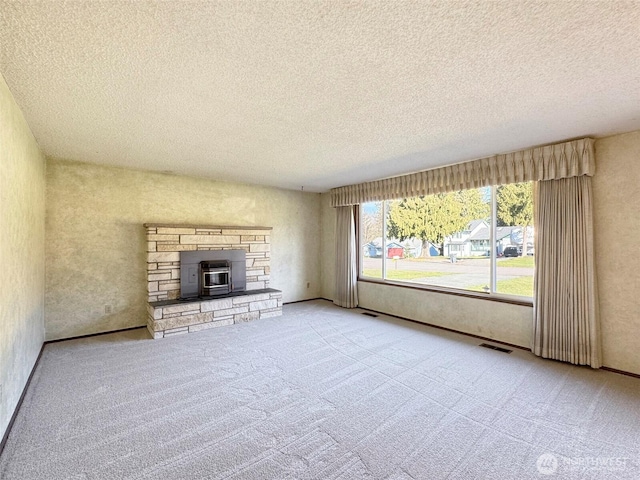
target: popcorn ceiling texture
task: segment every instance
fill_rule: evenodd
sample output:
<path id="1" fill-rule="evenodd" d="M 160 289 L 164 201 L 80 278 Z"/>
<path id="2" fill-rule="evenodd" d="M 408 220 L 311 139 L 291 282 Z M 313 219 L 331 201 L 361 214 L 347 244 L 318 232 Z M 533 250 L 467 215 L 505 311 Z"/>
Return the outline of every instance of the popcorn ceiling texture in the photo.
<path id="1" fill-rule="evenodd" d="M 290 188 L 321 191 L 334 187 L 587 135 L 601 136 L 639 129 L 640 9 L 637 2 L 607 1 L 544 2 L 525 0 L 516 2 L 338 1 L 295 2 L 255 1 L 124 2 L 108 1 L 41 2 L 0 0 L 0 68 L 46 156 L 58 158 L 131 167 Z"/>

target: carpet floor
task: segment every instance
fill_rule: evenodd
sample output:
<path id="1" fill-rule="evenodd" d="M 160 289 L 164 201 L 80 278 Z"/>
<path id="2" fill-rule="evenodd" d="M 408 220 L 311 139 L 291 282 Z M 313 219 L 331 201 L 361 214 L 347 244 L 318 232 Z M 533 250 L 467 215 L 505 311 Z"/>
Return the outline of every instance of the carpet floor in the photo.
<path id="1" fill-rule="evenodd" d="M 508 354 L 479 347 L 477 339 L 383 316 L 372 318 L 319 300 L 285 306 L 283 316 L 152 341 L 145 329 L 47 344 L 0 460 L 1 480 L 51 479 L 427 479 L 640 478 L 640 379 L 540 359 L 521 349 Z"/>

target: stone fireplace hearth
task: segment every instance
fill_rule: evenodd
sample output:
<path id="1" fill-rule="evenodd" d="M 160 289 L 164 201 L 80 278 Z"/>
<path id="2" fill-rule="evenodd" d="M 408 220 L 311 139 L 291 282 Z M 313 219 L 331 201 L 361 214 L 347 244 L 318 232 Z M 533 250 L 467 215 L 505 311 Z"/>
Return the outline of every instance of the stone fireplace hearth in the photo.
<path id="1" fill-rule="evenodd" d="M 147 276 L 149 320 L 148 329 L 154 338 L 190 332 L 262 318 L 276 316 L 282 314 L 282 292 L 269 288 L 270 272 L 270 249 L 271 227 L 206 226 L 194 225 L 145 224 L 147 241 Z M 246 267 L 246 285 L 244 291 L 215 296 L 194 297 L 181 299 L 181 252 L 225 251 L 244 251 Z"/>

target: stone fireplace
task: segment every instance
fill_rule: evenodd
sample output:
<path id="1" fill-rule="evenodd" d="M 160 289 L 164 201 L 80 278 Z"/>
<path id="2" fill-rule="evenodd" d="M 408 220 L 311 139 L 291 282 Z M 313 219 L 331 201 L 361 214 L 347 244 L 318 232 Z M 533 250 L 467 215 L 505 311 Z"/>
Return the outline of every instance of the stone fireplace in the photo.
<path id="1" fill-rule="evenodd" d="M 195 225 L 145 224 L 147 239 L 147 278 L 149 319 L 147 327 L 154 338 L 158 338 L 262 318 L 282 315 L 282 292 L 269 288 L 270 272 L 270 249 L 271 227 L 234 227 Z"/>

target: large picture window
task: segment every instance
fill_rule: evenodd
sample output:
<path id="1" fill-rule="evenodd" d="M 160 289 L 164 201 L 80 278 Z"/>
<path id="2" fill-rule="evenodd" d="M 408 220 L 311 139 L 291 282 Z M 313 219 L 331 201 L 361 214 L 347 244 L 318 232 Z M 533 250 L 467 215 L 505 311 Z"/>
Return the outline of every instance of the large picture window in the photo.
<path id="1" fill-rule="evenodd" d="M 525 182 L 491 187 L 362 204 L 360 211 L 360 243 L 361 249 L 360 276 L 380 281 L 401 282 L 477 292 L 490 295 L 533 297 L 533 273 L 534 267 L 533 182 Z"/>

